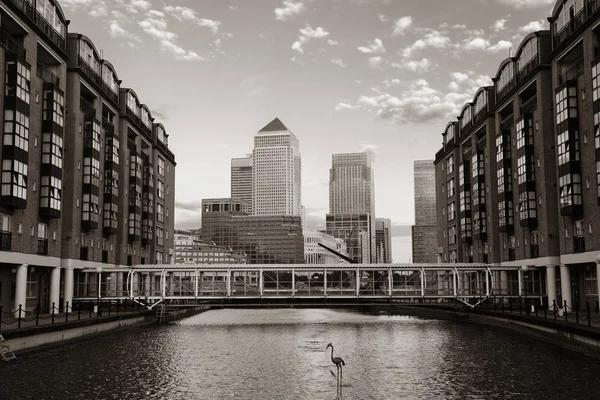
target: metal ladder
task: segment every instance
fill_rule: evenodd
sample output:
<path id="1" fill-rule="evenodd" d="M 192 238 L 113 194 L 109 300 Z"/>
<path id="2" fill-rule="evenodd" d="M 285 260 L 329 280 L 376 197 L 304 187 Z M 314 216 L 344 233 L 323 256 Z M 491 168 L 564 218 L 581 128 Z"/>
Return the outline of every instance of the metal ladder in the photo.
<path id="1" fill-rule="evenodd" d="M 8 362 L 14 360 L 16 360 L 16 357 L 14 353 L 6 343 L 4 337 L 0 333 L 0 354 L 3 360 L 3 361 Z"/>

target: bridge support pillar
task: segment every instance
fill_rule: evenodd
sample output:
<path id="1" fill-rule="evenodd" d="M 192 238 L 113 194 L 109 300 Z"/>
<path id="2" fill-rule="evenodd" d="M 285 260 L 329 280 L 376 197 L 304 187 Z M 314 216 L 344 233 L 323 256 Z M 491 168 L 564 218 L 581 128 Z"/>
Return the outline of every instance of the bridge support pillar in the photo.
<path id="1" fill-rule="evenodd" d="M 264 270 L 260 269 L 259 274 L 259 281 L 260 297 L 262 300 L 263 296 L 264 280 L 263 275 L 263 271 Z"/>
<path id="2" fill-rule="evenodd" d="M 566 300 L 567 307 L 572 308 L 572 298 L 571 281 L 570 268 L 566 265 L 560 265 L 560 276 L 561 286 L 562 302 L 563 307 Z"/>
<path id="3" fill-rule="evenodd" d="M 547 287 L 548 307 L 552 307 L 554 303 L 557 299 L 556 282 L 556 265 L 547 265 L 546 268 L 546 279 Z"/>

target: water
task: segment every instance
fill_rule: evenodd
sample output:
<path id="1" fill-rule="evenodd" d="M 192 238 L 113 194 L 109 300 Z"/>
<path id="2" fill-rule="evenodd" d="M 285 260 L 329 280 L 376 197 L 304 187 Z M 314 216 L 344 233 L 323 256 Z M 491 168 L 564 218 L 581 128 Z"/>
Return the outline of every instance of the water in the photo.
<path id="1" fill-rule="evenodd" d="M 313 309 L 228 310 L 209 311 L 172 325 L 147 327 L 110 334 L 20 356 L 17 364 L 0 364 L 0 399 L 319 399 L 337 399 L 336 380 L 329 371 L 336 371 L 325 348 L 331 341 L 335 347 L 335 354 L 346 361 L 343 373 L 343 399 L 593 399 L 600 391 L 600 382 L 597 378 L 600 361 L 536 340 L 469 324 L 395 316 L 361 314 L 348 311 Z"/>

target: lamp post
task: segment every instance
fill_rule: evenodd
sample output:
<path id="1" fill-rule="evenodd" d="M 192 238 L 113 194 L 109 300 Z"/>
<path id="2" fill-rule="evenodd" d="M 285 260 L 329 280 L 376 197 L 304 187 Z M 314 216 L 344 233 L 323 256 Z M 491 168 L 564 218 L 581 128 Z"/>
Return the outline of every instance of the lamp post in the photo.
<path id="1" fill-rule="evenodd" d="M 530 310 L 528 302 L 527 285 L 527 280 L 528 276 L 527 272 L 529 268 L 528 266 L 522 266 L 521 269 L 522 273 L 523 271 L 524 279 L 524 284 L 525 298 L 525 302 L 526 312 L 529 316 L 530 313 Z"/>

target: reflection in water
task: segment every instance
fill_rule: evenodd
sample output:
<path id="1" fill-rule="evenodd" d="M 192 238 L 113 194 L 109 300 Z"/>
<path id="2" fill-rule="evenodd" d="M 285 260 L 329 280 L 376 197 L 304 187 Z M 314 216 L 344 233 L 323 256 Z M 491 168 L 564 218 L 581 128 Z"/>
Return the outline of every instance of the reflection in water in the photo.
<path id="1" fill-rule="evenodd" d="M 596 376 L 600 362 L 539 341 L 472 325 L 442 321 L 319 309 L 228 310 L 211 311 L 168 326 L 149 327 L 120 332 L 21 356 L 18 362 L 11 365 L 0 365 L 0 399 L 6 399 L 335 399 L 394 399 L 591 399 L 600 389 Z M 324 350 L 329 342 L 335 345 L 335 355 L 342 355 L 345 362 L 341 392 L 336 391 L 335 371 L 330 352 Z"/>

